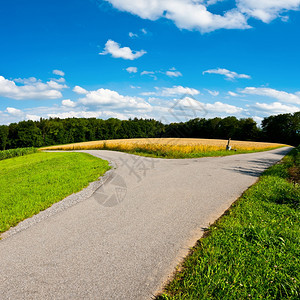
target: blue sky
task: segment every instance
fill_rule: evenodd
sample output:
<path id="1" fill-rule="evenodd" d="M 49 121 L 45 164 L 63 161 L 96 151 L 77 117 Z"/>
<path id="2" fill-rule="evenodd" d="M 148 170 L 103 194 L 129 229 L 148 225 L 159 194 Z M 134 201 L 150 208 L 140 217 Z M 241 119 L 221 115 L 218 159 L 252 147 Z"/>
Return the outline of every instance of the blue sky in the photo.
<path id="1" fill-rule="evenodd" d="M 2 0 L 0 8 L 0 124 L 6 124 L 23 120 L 56 117 L 94 117 L 106 119 L 110 117 L 125 119 L 137 117 L 152 118 L 165 122 L 184 121 L 196 117 L 212 118 L 233 115 L 239 118 L 252 117 L 259 123 L 264 117 L 274 114 L 300 111 L 300 58 L 300 0 L 106 0 L 72 0 L 66 1 L 50 0 Z"/>

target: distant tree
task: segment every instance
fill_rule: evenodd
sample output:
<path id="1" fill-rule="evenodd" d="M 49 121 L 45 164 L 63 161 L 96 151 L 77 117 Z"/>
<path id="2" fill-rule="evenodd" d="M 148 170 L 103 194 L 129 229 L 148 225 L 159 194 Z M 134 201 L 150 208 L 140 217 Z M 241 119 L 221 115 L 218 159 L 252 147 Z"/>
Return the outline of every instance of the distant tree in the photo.
<path id="1" fill-rule="evenodd" d="M 300 145 L 300 111 L 295 113 L 294 114 L 292 117 L 292 129 L 291 136 L 292 142 L 290 143 L 296 146 Z"/>
<path id="2" fill-rule="evenodd" d="M 23 121 L 18 124 L 19 128 L 20 127 L 18 131 L 18 143 L 19 143 L 18 147 L 39 147 L 43 145 L 43 139 L 41 130 L 37 127 L 35 122 L 31 121 Z"/>
<path id="3" fill-rule="evenodd" d="M 251 141 L 258 140 L 260 136 L 260 130 L 258 127 L 256 122 L 251 118 L 246 118 L 244 119 L 240 119 L 239 122 L 238 129 L 237 129 L 235 138 L 241 140 L 247 140 Z"/>
<path id="4" fill-rule="evenodd" d="M 8 126 L 4 125 L 1 125 L 0 128 L 0 149 L 5 151 L 6 147 L 8 140 L 9 129 Z"/>
<path id="5" fill-rule="evenodd" d="M 177 137 L 178 138 L 212 138 L 249 140 L 256 140 L 260 139 L 265 141 L 280 142 L 295 145 L 300 144 L 300 112 L 292 114 L 284 114 L 265 118 L 262 123 L 262 129 L 258 128 L 256 123 L 252 118 L 241 119 L 231 116 L 222 119 L 218 117 L 211 119 L 198 118 L 192 119 L 186 122 L 164 124 L 153 119 L 140 119 L 136 118 L 127 120 L 120 120 L 115 118 L 111 118 L 107 120 L 92 118 L 70 118 L 64 119 L 54 118 L 44 119 L 42 118 L 38 121 L 22 121 L 18 123 L 12 123 L 8 126 L 4 125 L 0 126 L 0 149 L 8 148 L 27 147 L 35 147 L 97 140 L 131 138 Z"/>
<path id="6" fill-rule="evenodd" d="M 225 118 L 220 121 L 218 131 L 217 129 L 217 134 L 219 138 L 225 139 L 232 138 L 236 138 L 237 136 L 239 126 L 239 122 L 237 118 L 233 116 L 230 116 Z"/>
<path id="7" fill-rule="evenodd" d="M 300 115 L 299 117 L 300 112 L 297 112 L 293 114 L 280 114 L 275 116 L 271 116 L 263 119 L 262 124 L 263 138 L 268 141 L 275 142 L 279 142 L 297 146 L 299 144 L 300 134 Z"/>

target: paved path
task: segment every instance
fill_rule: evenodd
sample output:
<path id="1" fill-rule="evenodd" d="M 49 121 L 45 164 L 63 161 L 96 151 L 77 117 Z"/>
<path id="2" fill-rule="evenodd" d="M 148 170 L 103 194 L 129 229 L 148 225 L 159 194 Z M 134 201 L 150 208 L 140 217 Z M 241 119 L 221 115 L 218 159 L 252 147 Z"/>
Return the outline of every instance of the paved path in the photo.
<path id="1" fill-rule="evenodd" d="M 117 168 L 110 172 L 106 182 L 90 197 L 0 241 L 0 299 L 99 299 L 110 300 L 149 299 L 161 286 L 178 262 L 201 235 L 203 230 L 218 217 L 240 196 L 242 192 L 255 182 L 262 171 L 282 158 L 291 149 L 283 148 L 272 151 L 214 158 L 171 160 L 143 158 L 123 153 L 107 151 L 84 151 L 116 163 Z"/>

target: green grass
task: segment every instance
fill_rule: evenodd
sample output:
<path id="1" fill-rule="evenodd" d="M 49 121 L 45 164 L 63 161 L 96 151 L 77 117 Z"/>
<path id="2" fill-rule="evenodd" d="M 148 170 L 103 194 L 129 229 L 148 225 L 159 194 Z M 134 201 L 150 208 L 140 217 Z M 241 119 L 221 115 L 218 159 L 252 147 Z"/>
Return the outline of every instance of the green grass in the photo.
<path id="1" fill-rule="evenodd" d="M 32 147 L 28 148 L 22 148 L 12 149 L 0 151 L 0 160 L 2 160 L 15 157 L 22 156 L 34 153 L 36 153 L 38 150 L 39 149 Z"/>
<path id="2" fill-rule="evenodd" d="M 174 279 L 166 287 L 164 293 L 156 298 L 159 299 L 299 299 L 300 295 L 299 285 L 300 267 L 300 224 L 299 217 L 300 185 L 289 181 L 289 171 L 293 168 L 300 168 L 300 148 L 291 151 L 289 155 L 284 158 L 283 162 L 272 167 L 265 172 L 257 183 L 245 192 L 241 198 L 214 224 L 207 231 L 205 237 L 199 240 L 183 264 L 181 270 L 176 273 Z"/>
<path id="3" fill-rule="evenodd" d="M 96 180 L 99 176 L 104 174 L 110 168 L 108 162 L 83 153 L 38 153 L 29 155 L 0 161 L 0 232 L 4 232 L 21 221 L 49 207 L 54 203 L 59 201 L 71 194 L 79 191 L 85 187 L 91 182 Z"/>
<path id="4" fill-rule="evenodd" d="M 132 151 L 126 151 L 118 149 L 106 149 L 108 150 L 119 151 L 137 155 L 142 156 L 157 158 L 178 159 L 187 158 L 191 158 L 212 157 L 225 156 L 239 154 L 249 153 L 262 152 L 277 149 L 285 146 L 280 146 L 278 147 L 277 147 L 253 150 L 235 150 L 237 151 L 231 150 L 230 151 L 224 150 L 220 150 L 201 152 L 185 153 L 177 151 L 154 151 L 142 149 L 137 148 Z"/>

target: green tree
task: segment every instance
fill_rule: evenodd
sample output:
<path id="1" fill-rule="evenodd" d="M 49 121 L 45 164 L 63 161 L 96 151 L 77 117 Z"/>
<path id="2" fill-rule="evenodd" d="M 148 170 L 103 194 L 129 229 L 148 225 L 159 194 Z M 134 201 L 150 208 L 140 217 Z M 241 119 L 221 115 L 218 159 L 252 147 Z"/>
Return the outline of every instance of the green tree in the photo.
<path id="1" fill-rule="evenodd" d="M 6 148 L 6 147 L 8 140 L 9 129 L 8 126 L 4 125 L 1 125 L 0 128 L 0 149 L 5 150 Z"/>

